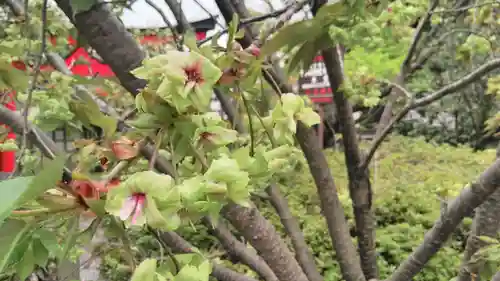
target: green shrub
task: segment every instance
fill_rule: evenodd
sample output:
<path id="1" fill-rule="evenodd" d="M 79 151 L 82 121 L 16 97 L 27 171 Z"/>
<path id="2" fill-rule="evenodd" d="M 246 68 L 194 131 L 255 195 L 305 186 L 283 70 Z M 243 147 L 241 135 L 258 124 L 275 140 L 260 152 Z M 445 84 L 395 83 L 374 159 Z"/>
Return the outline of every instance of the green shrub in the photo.
<path id="1" fill-rule="evenodd" d="M 470 148 L 445 145 L 436 146 L 421 139 L 393 136 L 389 141 L 383 144 L 370 168 L 374 193 L 374 205 L 377 224 L 377 248 L 381 278 L 386 278 L 421 242 L 425 233 L 439 216 L 441 203 L 438 195 L 449 198 L 454 197 L 464 185 L 473 180 L 494 160 L 495 154 L 492 150 L 475 153 Z M 340 280 L 340 272 L 334 259 L 334 255 L 324 219 L 319 215 L 319 199 L 315 191 L 316 187 L 309 173 L 299 173 L 284 182 L 283 190 L 294 214 L 300 221 L 307 241 L 314 253 L 317 263 L 327 280 Z M 446 246 L 432 259 L 423 272 L 414 279 L 421 281 L 450 280 L 457 272 L 463 249 L 463 241 L 467 227 L 462 227 Z M 329 151 L 327 155 L 334 179 L 351 226 L 353 226 L 351 201 L 348 196 L 346 170 L 343 152 Z M 269 208 L 264 208 L 265 215 L 272 218 L 275 225 L 280 222 L 268 214 L 274 211 Z"/>

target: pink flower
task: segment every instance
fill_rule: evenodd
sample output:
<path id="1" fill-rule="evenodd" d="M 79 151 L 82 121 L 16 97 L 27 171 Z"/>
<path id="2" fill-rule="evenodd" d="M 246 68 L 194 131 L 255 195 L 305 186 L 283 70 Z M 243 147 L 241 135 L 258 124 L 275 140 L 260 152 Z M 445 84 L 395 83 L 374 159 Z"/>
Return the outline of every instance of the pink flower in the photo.
<path id="1" fill-rule="evenodd" d="M 122 207 L 120 211 L 120 216 L 119 216 L 121 220 L 128 220 L 131 216 L 131 224 L 133 225 L 138 224 L 138 219 L 142 216 L 146 201 L 146 194 L 137 192 L 138 193 L 134 193 L 125 200 Z"/>

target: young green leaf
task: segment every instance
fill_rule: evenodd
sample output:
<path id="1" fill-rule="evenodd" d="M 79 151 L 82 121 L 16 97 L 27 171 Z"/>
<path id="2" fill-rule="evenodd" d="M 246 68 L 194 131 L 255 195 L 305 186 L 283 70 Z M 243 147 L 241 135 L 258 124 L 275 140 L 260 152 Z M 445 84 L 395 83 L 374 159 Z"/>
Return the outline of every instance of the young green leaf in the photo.
<path id="1" fill-rule="evenodd" d="M 35 258 L 32 247 L 28 247 L 25 252 L 21 261 L 17 264 L 16 268 L 16 272 L 20 280 L 25 280 L 32 272 L 35 266 Z"/>
<path id="2" fill-rule="evenodd" d="M 18 177 L 13 179 L 2 181 L 0 183 L 0 188 L 4 194 L 0 198 L 0 226 L 9 215 L 11 211 L 18 207 L 18 203 L 23 193 L 27 190 L 29 186 L 32 181 L 33 177 Z"/>
<path id="3" fill-rule="evenodd" d="M 14 262 L 14 256 L 19 255 L 19 251 L 22 250 L 23 253 L 25 249 L 21 249 L 21 247 L 19 247 L 19 243 L 25 238 L 29 231 L 32 227 L 32 225 L 19 220 L 7 220 L 0 228 L 0 272 L 4 272 L 5 268 L 11 263 Z"/>
<path id="4" fill-rule="evenodd" d="M 46 265 L 49 256 L 49 252 L 48 250 L 39 239 L 34 239 L 32 242 L 31 247 L 33 251 L 34 259 L 36 264 L 43 267 Z"/>
<path id="5" fill-rule="evenodd" d="M 131 281 L 155 281 L 155 274 L 157 267 L 157 263 L 156 259 L 146 259 L 136 268 L 132 276 Z"/>

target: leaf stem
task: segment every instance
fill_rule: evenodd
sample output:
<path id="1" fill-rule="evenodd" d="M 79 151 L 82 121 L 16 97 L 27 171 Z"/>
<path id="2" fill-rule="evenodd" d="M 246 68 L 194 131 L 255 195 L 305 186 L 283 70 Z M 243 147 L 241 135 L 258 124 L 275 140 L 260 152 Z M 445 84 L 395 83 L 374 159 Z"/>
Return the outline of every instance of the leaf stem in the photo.
<path id="1" fill-rule="evenodd" d="M 154 170 L 155 164 L 162 141 L 163 137 L 163 131 L 164 130 L 160 129 L 157 134 L 156 139 L 156 143 L 154 151 L 149 163 L 149 170 Z"/>
<path id="2" fill-rule="evenodd" d="M 247 113 L 249 126 L 249 132 L 251 141 L 250 148 L 250 156 L 254 157 L 255 153 L 255 139 L 253 127 L 253 122 L 252 117 L 250 113 L 250 106 L 248 101 L 245 97 L 243 92 L 242 92 L 240 88 L 239 83 L 236 83 L 236 88 L 238 92 L 242 99 L 245 109 Z"/>
<path id="3" fill-rule="evenodd" d="M 12 211 L 11 216 L 12 217 L 18 218 L 27 217 L 31 217 L 43 215 L 50 215 L 72 210 L 75 210 L 80 207 L 79 205 L 76 205 L 72 206 L 58 209 L 42 208 L 37 209 L 21 210 L 16 210 Z"/>

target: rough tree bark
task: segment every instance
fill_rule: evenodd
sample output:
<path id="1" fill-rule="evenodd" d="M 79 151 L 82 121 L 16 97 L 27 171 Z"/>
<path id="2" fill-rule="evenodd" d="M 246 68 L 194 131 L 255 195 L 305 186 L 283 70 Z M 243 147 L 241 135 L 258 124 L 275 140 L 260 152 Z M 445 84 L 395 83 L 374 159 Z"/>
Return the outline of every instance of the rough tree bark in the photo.
<path id="1" fill-rule="evenodd" d="M 483 263 L 469 264 L 472 256 L 479 250 L 487 244 L 479 239 L 480 236 L 486 236 L 496 238 L 500 227 L 500 188 L 487 198 L 488 199 L 477 208 L 471 230 L 467 240 L 466 246 L 463 259 L 458 278 L 458 281 L 471 281 L 474 274 L 474 280 L 481 280 L 478 274 L 481 270 Z M 500 144 L 498 145 L 496 155 L 497 159 L 500 159 Z"/>
<path id="2" fill-rule="evenodd" d="M 214 236 L 219 238 L 220 241 L 224 248 L 228 252 L 230 256 L 237 258 L 247 265 L 253 270 L 258 273 L 264 280 L 269 281 L 279 281 L 275 274 L 262 258 L 260 256 L 256 256 L 256 258 L 247 254 L 248 250 L 247 245 L 243 243 L 236 239 L 229 229 L 222 220 L 218 222 L 213 221 L 206 217 L 203 220 L 205 225 L 208 226 L 216 225 L 218 227 L 210 227 L 209 230 Z M 220 239 L 221 236 L 224 239 Z"/>
<path id="3" fill-rule="evenodd" d="M 372 208 L 372 191 L 368 168 L 364 168 L 360 169 L 359 166 L 362 162 L 362 155 L 358 143 L 353 115 L 352 106 L 342 92 L 339 90 L 343 80 L 343 56 L 341 46 L 321 51 L 330 82 L 338 115 L 337 118 L 342 125 L 341 130 L 349 181 L 349 189 L 353 207 L 359 251 L 361 262 L 361 266 L 366 279 L 378 279 L 378 272 L 376 259 L 375 240 L 375 220 Z"/>
<path id="4" fill-rule="evenodd" d="M 222 213 L 230 222 L 245 238 L 257 251 L 259 254 L 273 270 L 279 280 L 299 280 L 307 281 L 308 279 L 283 240 L 277 232 L 272 224 L 266 219 L 262 215 L 256 208 L 247 208 L 231 203 L 230 203 L 223 208 Z"/>
<path id="5" fill-rule="evenodd" d="M 267 189 L 267 193 L 269 194 L 271 203 L 279 216 L 282 223 L 287 233 L 291 240 L 295 253 L 296 258 L 297 260 L 308 277 L 309 281 L 319 281 L 323 280 L 314 262 L 314 258 L 305 240 L 304 235 L 297 220 L 293 215 L 288 207 L 288 203 L 285 198 L 281 193 L 279 186 L 272 184 Z"/>
<path id="6" fill-rule="evenodd" d="M 317 188 L 321 204 L 322 211 L 325 216 L 332 241 L 341 269 L 344 279 L 348 281 L 363 281 L 365 280 L 355 248 L 351 242 L 351 238 L 343 209 L 339 199 L 334 180 L 325 157 L 319 144 L 316 134 L 312 128 L 308 128 L 303 124 L 299 122 L 297 126 L 297 138 L 306 158 Z M 236 11 L 242 19 L 248 13 L 242 1 L 236 1 L 229 3 L 223 0 L 215 0 L 222 14 L 227 22 L 231 21 L 233 15 Z M 292 87 L 286 83 L 286 79 L 281 74 L 280 69 L 269 69 L 263 73 L 264 77 L 276 91 L 286 93 L 293 93 Z M 238 41 L 245 48 L 251 44 L 254 34 L 248 31 L 243 38 Z M 274 64 L 272 68 L 278 68 Z"/>
<path id="7" fill-rule="evenodd" d="M 337 117 L 341 125 L 342 140 L 343 142 L 345 159 L 347 166 L 350 196 L 352 200 L 356 229 L 356 233 L 362 269 L 366 279 L 378 279 L 377 257 L 375 247 L 375 218 L 372 208 L 372 191 L 368 167 L 359 167 L 362 163 L 362 153 L 359 147 L 355 124 L 353 117 L 353 109 L 351 104 L 341 90 L 341 87 L 344 80 L 343 48 L 338 45 L 334 48 L 325 49 L 321 52 L 323 57 L 332 91 L 337 113 Z M 326 1 L 317 1 L 312 10 L 314 16 L 320 7 L 326 3 Z"/>

